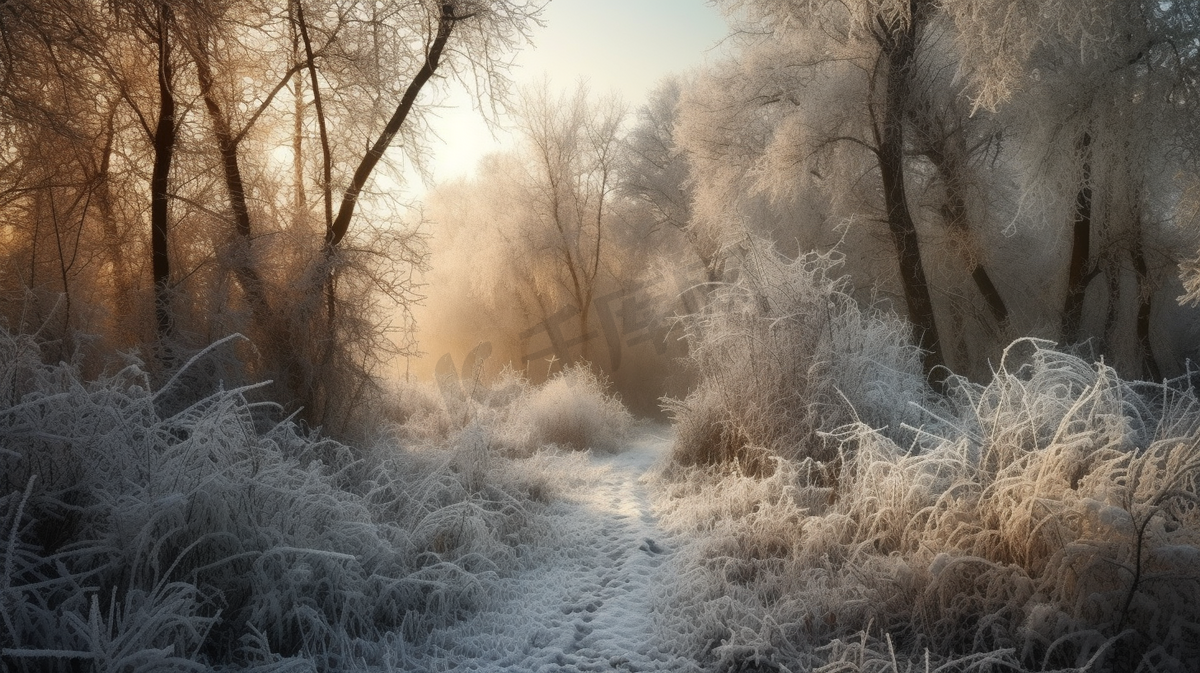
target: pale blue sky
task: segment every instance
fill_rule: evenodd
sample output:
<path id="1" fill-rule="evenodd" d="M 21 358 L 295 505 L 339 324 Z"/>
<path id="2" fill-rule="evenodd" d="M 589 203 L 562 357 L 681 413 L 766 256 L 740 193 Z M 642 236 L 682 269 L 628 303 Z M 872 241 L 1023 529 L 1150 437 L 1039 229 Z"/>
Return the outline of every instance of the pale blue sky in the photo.
<path id="1" fill-rule="evenodd" d="M 586 79 L 595 93 L 617 92 L 633 110 L 642 104 L 647 93 L 667 74 L 687 71 L 716 56 L 715 48 L 727 32 L 721 12 L 704 0 L 551 0 L 542 16 L 547 26 L 534 30 L 533 45 L 522 50 L 511 73 L 518 84 L 538 82 L 547 75 L 556 88 L 572 88 L 580 78 Z M 480 157 L 512 143 L 503 129 L 494 140 L 478 111 L 472 108 L 464 91 L 456 90 L 432 125 L 444 142 L 433 141 L 433 178 L 436 183 L 472 172 Z M 423 191 L 418 182 L 414 191 Z"/>

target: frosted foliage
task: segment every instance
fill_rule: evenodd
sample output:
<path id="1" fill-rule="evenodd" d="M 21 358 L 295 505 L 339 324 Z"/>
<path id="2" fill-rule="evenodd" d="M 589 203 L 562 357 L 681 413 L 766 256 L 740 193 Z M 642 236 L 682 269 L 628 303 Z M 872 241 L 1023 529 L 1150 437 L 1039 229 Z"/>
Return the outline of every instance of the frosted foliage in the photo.
<path id="1" fill-rule="evenodd" d="M 1176 298 L 1181 304 L 1200 305 L 1200 253 L 1185 254 L 1185 258 L 1179 262 L 1179 276 L 1184 293 Z M 1177 207 L 1176 221 L 1181 223 L 1194 222 L 1200 211 L 1200 187 L 1189 175 L 1182 180 L 1181 191 L 1183 195 Z M 1189 250 L 1200 250 L 1200 228 L 1193 226 L 1178 226 L 1175 231 L 1184 241 L 1179 247 Z"/>
<path id="2" fill-rule="evenodd" d="M 722 0 L 721 4 L 736 18 L 744 18 L 752 22 L 768 22 L 789 30 L 794 28 L 811 26 L 814 22 L 841 19 L 851 24 L 845 27 L 860 30 L 869 30 L 876 25 L 876 17 L 896 25 L 906 24 L 911 20 L 914 3 L 909 0 L 857 0 L 850 2 L 824 0 Z"/>
<path id="3" fill-rule="evenodd" d="M 803 250 L 828 248 L 838 241 L 834 225 L 845 225 L 854 241 L 846 249 L 857 255 L 864 249 L 858 240 L 869 228 L 850 225 L 878 200 L 877 190 L 863 176 L 872 170 L 873 155 L 856 138 L 870 138 L 870 117 L 864 105 L 846 105 L 846 100 L 863 100 L 868 95 L 872 53 L 861 41 L 842 41 L 823 29 L 791 27 L 775 31 L 758 25 L 750 33 L 759 36 L 729 60 L 712 67 L 683 91 L 674 138 L 692 166 L 693 214 L 689 229 L 693 236 L 725 246 L 736 243 L 747 231 Z"/>
<path id="4" fill-rule="evenodd" d="M 361 450 L 310 434 L 292 422 L 268 423 L 265 404 L 248 402 L 253 387 L 216 391 L 177 411 L 162 406 L 181 377 L 154 391 L 140 361 L 88 382 L 70 365 L 43 366 L 35 341 L 0 331 L 0 657 L 5 671 L 74 670 L 79 663 L 99 671 L 205 670 L 230 667 L 263 670 L 403 669 L 430 629 L 453 622 L 485 604 L 497 579 L 519 568 L 519 549 L 540 535 L 538 506 L 528 494 L 545 492 L 523 463 L 491 454 L 490 428 L 481 422 L 448 432 L 438 445 L 405 449 L 385 444 Z M 419 400 L 402 416 L 421 417 Z"/>
<path id="5" fill-rule="evenodd" d="M 691 173 L 695 186 L 695 214 L 691 228 L 726 228 L 732 210 L 749 196 L 794 190 L 808 183 L 807 173 L 798 170 L 813 150 L 809 136 L 825 130 L 825 119 L 814 113 L 813 107 L 830 111 L 824 90 L 814 87 L 801 98 L 792 94 L 800 82 L 813 77 L 795 66 L 809 57 L 812 42 L 792 35 L 762 43 L 739 61 L 725 63 L 707 73 L 683 93 L 678 124 L 675 130 L 678 144 L 686 152 L 695 169 Z M 828 68 L 814 76 L 823 77 Z"/>
<path id="6" fill-rule="evenodd" d="M 777 37 L 818 24 L 864 42 L 872 42 L 882 27 L 894 29 L 929 20 L 938 11 L 951 19 L 960 57 L 959 76 L 968 86 L 976 108 L 995 110 L 1031 82 L 1041 52 L 1051 52 L 1078 63 L 1105 62 L 1134 45 L 1153 44 L 1147 37 L 1147 30 L 1163 33 L 1194 11 L 1187 3 L 1161 3 L 1151 10 L 1140 4 L 1102 0 L 1059 2 L 1048 0 L 950 0 L 935 3 L 930 0 L 858 0 L 850 2 L 791 0 L 726 0 L 722 3 L 735 16 L 770 27 Z"/>
<path id="7" fill-rule="evenodd" d="M 1010 346 L 990 385 L 954 380 L 948 408 L 931 412 L 913 445 L 903 447 L 864 423 L 851 423 L 834 432 L 836 460 L 822 465 L 809 458 L 774 458 L 775 471 L 767 478 L 678 466 L 662 474 L 657 509 L 667 527 L 694 537 L 673 559 L 681 584 L 659 599 L 659 621 L 689 654 L 725 670 L 758 659 L 787 663 L 790 670 L 1084 670 L 1191 671 L 1200 666 L 1200 402 L 1187 385 L 1130 383 L 1119 379 L 1111 368 L 1049 350 L 1047 343 L 1025 340 Z"/>
<path id="8" fill-rule="evenodd" d="M 540 385 L 532 385 L 509 369 L 489 384 L 476 386 L 473 391 L 457 391 L 454 386 L 443 386 L 445 408 L 462 422 L 487 428 L 489 440 L 498 451 L 514 456 L 528 456 L 549 446 L 575 451 L 594 450 L 604 452 L 617 451 L 630 436 L 634 418 L 616 396 L 607 391 L 608 383 L 604 377 L 582 364 L 567 367 Z"/>
<path id="9" fill-rule="evenodd" d="M 619 192 L 631 198 L 646 208 L 656 225 L 666 225 L 682 230 L 688 227 L 692 219 L 693 190 L 690 179 L 691 163 L 687 153 L 676 144 L 675 135 L 684 83 L 680 78 L 668 77 L 659 83 L 649 95 L 647 103 L 638 110 L 637 118 L 624 141 L 626 151 L 622 153 L 619 168 Z M 690 235 L 690 242 L 703 263 L 712 265 L 714 253 L 709 242 Z"/>
<path id="10" fill-rule="evenodd" d="M 606 384 L 589 366 L 580 364 L 569 367 L 529 393 L 514 406 L 514 415 L 508 428 L 509 437 L 514 444 L 528 451 L 552 444 L 564 448 L 580 450 L 593 449 L 606 452 L 616 452 L 628 437 L 634 419 L 619 400 L 605 392 Z"/>
<path id="11" fill-rule="evenodd" d="M 1200 256 L 1181 264 L 1181 279 L 1184 285 L 1185 294 L 1178 298 L 1182 302 L 1193 304 L 1200 304 Z"/>
<path id="12" fill-rule="evenodd" d="M 858 418 L 898 432 L 900 423 L 920 424 L 921 411 L 907 402 L 922 400 L 925 392 L 918 351 L 908 344 L 908 326 L 892 314 L 860 308 L 845 292 L 848 281 L 835 275 L 837 263 L 833 256 L 811 254 L 789 261 L 762 242 L 751 241 L 742 248 L 737 269 L 738 280 L 714 290 L 704 311 L 687 319 L 690 359 L 700 380 L 687 399 L 667 401 L 677 427 L 676 459 L 685 464 L 736 463 L 753 473 L 769 469 L 775 457 L 829 461 L 837 456 L 837 446 L 821 434 Z"/>
<path id="13" fill-rule="evenodd" d="M 492 449 L 513 456 L 529 456 L 551 445 L 566 450 L 615 452 L 628 440 L 634 424 L 633 417 L 616 396 L 608 393 L 608 381 L 584 364 L 569 366 L 542 384 L 535 386 L 508 368 L 489 382 L 474 381 L 462 382 L 447 376 L 439 381 L 437 392 L 425 384 L 407 384 L 402 392 L 411 415 L 402 419 L 401 433 L 413 440 L 441 441 L 457 432 L 474 427 L 486 433 L 485 443 Z"/>
<path id="14" fill-rule="evenodd" d="M 1039 49 L 1059 50 L 1069 60 L 1081 63 L 1113 61 L 1114 55 L 1121 55 L 1133 44 L 1146 44 L 1144 21 L 1149 14 L 1137 3 L 1112 2 L 1108 0 L 1085 0 L 1068 3 L 1045 0 L 988 0 L 983 2 L 956 0 L 941 4 L 958 30 L 959 51 L 963 60 L 960 69 L 976 86 L 974 97 L 978 107 L 994 110 L 1028 83 Z"/>

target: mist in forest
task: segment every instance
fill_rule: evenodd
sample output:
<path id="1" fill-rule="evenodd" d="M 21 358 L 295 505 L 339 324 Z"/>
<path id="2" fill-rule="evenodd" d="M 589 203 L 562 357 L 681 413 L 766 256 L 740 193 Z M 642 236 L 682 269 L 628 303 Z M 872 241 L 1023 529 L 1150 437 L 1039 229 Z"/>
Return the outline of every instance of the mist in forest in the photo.
<path id="1" fill-rule="evenodd" d="M 595 31 L 638 9 L 504 0 L 0 0 L 0 670 L 387 670 L 843 670 L 1190 671 L 1200 667 L 1200 78 L 1200 7 L 1180 2 L 720 0 L 704 7 L 662 2 L 626 38 L 645 42 L 668 24 L 707 35 L 714 9 L 725 19 L 724 38 L 680 67 L 646 62 L 624 93 L 584 77 L 603 54 L 539 55 L 581 77 L 520 70 L 551 21 L 572 16 Z M 478 139 L 468 172 L 452 126 L 463 114 L 485 119 L 494 143 Z"/>

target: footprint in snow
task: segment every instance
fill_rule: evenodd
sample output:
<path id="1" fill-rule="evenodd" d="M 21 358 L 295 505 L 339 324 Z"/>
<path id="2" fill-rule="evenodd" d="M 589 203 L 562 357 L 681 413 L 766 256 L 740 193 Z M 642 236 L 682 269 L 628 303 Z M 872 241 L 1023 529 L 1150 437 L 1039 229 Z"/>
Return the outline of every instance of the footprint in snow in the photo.
<path id="1" fill-rule="evenodd" d="M 639 547 L 639 549 L 653 555 L 661 554 L 665 550 L 651 538 L 644 538 L 644 542 Z"/>

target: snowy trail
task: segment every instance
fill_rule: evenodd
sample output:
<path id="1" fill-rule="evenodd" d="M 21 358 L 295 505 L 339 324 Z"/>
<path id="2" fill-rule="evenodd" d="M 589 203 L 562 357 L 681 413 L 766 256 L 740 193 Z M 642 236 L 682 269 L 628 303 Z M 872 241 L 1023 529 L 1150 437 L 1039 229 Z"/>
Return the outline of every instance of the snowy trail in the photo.
<path id="1" fill-rule="evenodd" d="M 439 654 L 421 663 L 430 670 L 528 671 L 687 671 L 695 668 L 694 662 L 677 659 L 659 649 L 653 635 L 652 608 L 661 566 L 672 554 L 672 543 L 656 523 L 646 485 L 639 481 L 670 446 L 664 428 L 641 434 L 624 453 L 593 456 L 565 493 L 560 493 L 550 512 L 552 523 L 549 548 L 538 552 L 538 559 L 530 569 L 506 581 L 494 604 L 460 623 L 432 635 L 431 642 Z"/>

